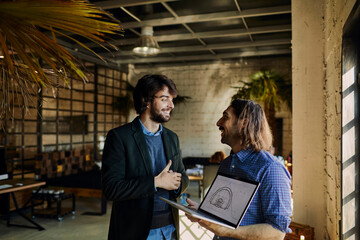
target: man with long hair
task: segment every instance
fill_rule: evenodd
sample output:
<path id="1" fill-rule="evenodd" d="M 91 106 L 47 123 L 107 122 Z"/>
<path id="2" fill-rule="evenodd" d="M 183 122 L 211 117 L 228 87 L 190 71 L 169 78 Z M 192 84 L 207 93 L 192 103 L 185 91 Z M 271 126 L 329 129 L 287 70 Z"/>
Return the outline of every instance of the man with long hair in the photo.
<path id="1" fill-rule="evenodd" d="M 108 240 L 157 240 L 161 239 L 172 240 L 179 239 L 179 220 L 178 211 L 159 199 L 159 196 L 169 199 L 174 200 L 187 188 L 189 182 L 182 160 L 178 137 L 175 133 L 160 124 L 170 120 L 170 113 L 174 107 L 173 100 L 177 95 L 177 89 L 172 80 L 162 75 L 145 75 L 138 82 L 134 90 L 133 95 L 135 110 L 139 115 L 132 122 L 111 130 L 107 133 L 102 162 L 102 176 L 103 192 L 107 199 L 113 201 Z"/>
<path id="2" fill-rule="evenodd" d="M 191 221 L 196 221 L 202 226 L 215 233 L 214 239 L 235 239 L 248 240 L 275 239 L 277 240 L 284 239 L 285 233 L 291 232 L 289 225 L 291 221 L 290 217 L 292 213 L 291 202 L 291 180 L 290 175 L 282 163 L 269 153 L 272 145 L 272 135 L 263 110 L 261 106 L 252 101 L 238 99 L 233 101 L 229 107 L 223 112 L 223 116 L 218 120 L 217 125 L 221 133 L 221 142 L 230 146 L 232 150 L 230 155 L 221 163 L 218 171 L 226 174 L 248 179 L 254 181 L 260 182 L 260 186 L 239 227 L 235 229 L 228 228 L 203 220 L 188 216 Z M 187 198 L 190 207 L 197 208 L 199 204 Z"/>

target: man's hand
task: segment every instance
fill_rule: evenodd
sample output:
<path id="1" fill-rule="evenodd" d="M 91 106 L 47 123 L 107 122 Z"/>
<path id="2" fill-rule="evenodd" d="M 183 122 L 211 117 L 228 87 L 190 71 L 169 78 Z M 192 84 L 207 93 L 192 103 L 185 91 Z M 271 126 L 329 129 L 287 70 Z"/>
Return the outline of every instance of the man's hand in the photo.
<path id="1" fill-rule="evenodd" d="M 200 205 L 196 202 L 191 200 L 192 199 L 187 198 L 186 201 L 188 204 L 188 206 L 187 207 L 197 210 L 199 206 Z M 200 219 L 193 217 L 190 215 L 186 213 L 185 215 L 186 215 L 188 219 L 192 222 L 199 222 Z"/>
<path id="2" fill-rule="evenodd" d="M 199 225 L 209 230 L 219 236 L 226 236 L 229 232 L 233 231 L 232 229 L 216 224 L 209 222 L 205 220 L 199 219 L 198 224 L 199 222 Z"/>
<path id="3" fill-rule="evenodd" d="M 227 230 L 231 230 L 231 229 L 203 220 L 192 216 L 188 214 L 185 214 L 190 221 L 193 222 L 197 222 L 203 227 L 211 231 L 217 235 L 219 236 L 223 236 Z M 187 198 L 186 200 L 188 204 L 188 207 L 197 210 L 199 206 L 200 205 L 196 202 L 191 200 L 192 199 Z"/>
<path id="4" fill-rule="evenodd" d="M 196 210 L 198 209 L 199 205 L 197 202 L 190 200 L 192 199 L 186 198 L 186 202 L 188 203 L 188 207 Z"/>
<path id="5" fill-rule="evenodd" d="M 170 159 L 168 163 L 161 173 L 154 178 L 155 182 L 155 186 L 158 188 L 162 188 L 168 190 L 174 190 L 178 189 L 181 183 L 181 177 L 182 177 L 181 173 L 174 172 L 171 170 L 169 170 L 172 163 L 172 162 Z"/>

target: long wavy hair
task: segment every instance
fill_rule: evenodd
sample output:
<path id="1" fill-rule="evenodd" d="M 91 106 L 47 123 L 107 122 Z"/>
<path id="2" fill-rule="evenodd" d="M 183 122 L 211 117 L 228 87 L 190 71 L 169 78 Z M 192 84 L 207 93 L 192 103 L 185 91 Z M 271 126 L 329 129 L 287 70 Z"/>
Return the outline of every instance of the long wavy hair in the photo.
<path id="1" fill-rule="evenodd" d="M 273 137 L 268 123 L 266 119 L 264 111 L 260 105 L 252 101 L 248 100 L 236 99 L 231 102 L 231 107 L 233 107 L 238 120 L 237 122 L 240 136 L 241 145 L 245 148 L 250 148 L 258 152 L 261 150 L 269 151 L 272 146 Z"/>

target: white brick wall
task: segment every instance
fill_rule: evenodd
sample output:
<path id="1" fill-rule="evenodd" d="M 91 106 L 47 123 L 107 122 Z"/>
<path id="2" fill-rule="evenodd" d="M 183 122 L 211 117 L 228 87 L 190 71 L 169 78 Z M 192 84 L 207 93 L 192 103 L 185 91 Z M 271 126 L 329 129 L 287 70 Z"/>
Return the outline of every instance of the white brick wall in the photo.
<path id="1" fill-rule="evenodd" d="M 231 97 L 235 92 L 234 86 L 239 86 L 238 80 L 246 81 L 251 74 L 262 68 L 274 69 L 291 78 L 291 61 L 290 57 L 280 57 L 278 58 L 254 59 L 245 60 L 241 62 L 185 65 L 179 66 L 172 66 L 152 68 L 136 68 L 130 67 L 129 79 L 134 86 L 137 80 L 145 74 L 156 73 L 164 74 L 173 80 L 176 84 L 180 95 L 192 97 L 186 103 L 177 105 L 173 111 L 171 121 L 165 124 L 166 126 L 177 133 L 179 137 L 183 156 L 209 157 L 216 151 L 222 150 L 229 155 L 230 148 L 220 143 L 220 133 L 216 125 L 217 120 L 221 117 L 222 113 L 230 103 Z M 276 114 L 284 118 L 284 140 L 283 150 L 285 158 L 290 153 L 292 144 L 291 140 L 292 136 L 291 131 L 291 113 L 283 111 Z"/>
<path id="2" fill-rule="evenodd" d="M 357 0 L 338 0 L 320 1 L 304 0 L 302 1 L 292 1 L 292 34 L 293 78 L 293 104 L 294 110 L 293 121 L 294 143 L 293 147 L 294 155 L 293 193 L 294 203 L 293 220 L 311 226 L 315 228 L 315 239 L 342 239 L 340 231 L 344 231 L 344 226 L 339 225 L 340 221 L 353 220 L 354 210 L 350 211 L 347 219 L 346 211 L 342 212 L 341 205 L 341 192 L 342 182 L 341 169 L 342 165 L 341 160 L 341 101 L 342 39 L 344 24 Z M 352 235 L 348 234 L 347 239 L 353 239 L 358 238 L 354 231 Z M 344 185 L 349 186 L 348 181 Z"/>

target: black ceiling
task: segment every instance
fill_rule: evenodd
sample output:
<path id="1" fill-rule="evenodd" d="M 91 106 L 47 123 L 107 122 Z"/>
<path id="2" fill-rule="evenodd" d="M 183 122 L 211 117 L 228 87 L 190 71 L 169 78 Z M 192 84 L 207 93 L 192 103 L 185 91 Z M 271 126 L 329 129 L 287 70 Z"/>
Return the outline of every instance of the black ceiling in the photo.
<path id="1" fill-rule="evenodd" d="M 86 44 L 113 64 L 144 64 L 191 63 L 199 61 L 211 61 L 259 56 L 291 55 L 291 0 L 183 0 L 179 1 L 169 0 L 110 0 L 102 1 L 94 0 L 90 1 L 110 13 L 121 22 L 124 28 L 124 37 L 114 37 L 110 42 L 120 48 L 118 52 L 109 53 L 91 43 Z M 141 34 L 141 27 L 146 25 L 153 26 L 154 36 L 158 42 L 161 49 L 160 54 L 150 57 L 138 57 L 132 51 L 135 42 Z"/>

